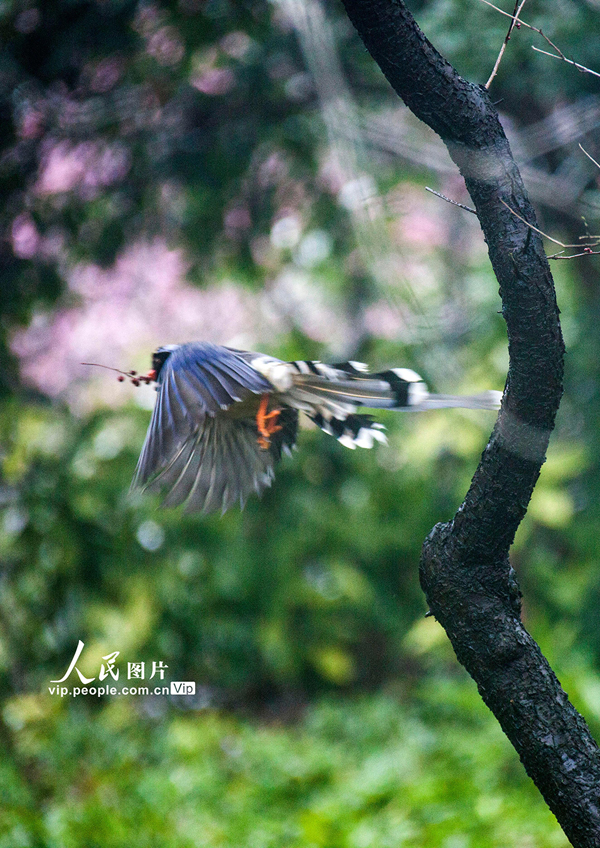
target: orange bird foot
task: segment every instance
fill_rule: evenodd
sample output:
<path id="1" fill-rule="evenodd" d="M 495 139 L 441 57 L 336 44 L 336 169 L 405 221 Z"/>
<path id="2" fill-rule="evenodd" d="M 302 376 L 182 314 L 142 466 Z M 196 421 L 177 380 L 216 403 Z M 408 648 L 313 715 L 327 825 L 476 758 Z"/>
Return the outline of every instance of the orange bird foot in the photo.
<path id="1" fill-rule="evenodd" d="M 281 410 L 277 409 L 267 413 L 269 398 L 269 394 L 266 393 L 262 395 L 258 411 L 257 410 L 256 421 L 258 433 L 258 443 L 261 449 L 265 450 L 270 447 L 270 437 L 276 432 L 281 430 L 282 426 L 277 424 Z"/>

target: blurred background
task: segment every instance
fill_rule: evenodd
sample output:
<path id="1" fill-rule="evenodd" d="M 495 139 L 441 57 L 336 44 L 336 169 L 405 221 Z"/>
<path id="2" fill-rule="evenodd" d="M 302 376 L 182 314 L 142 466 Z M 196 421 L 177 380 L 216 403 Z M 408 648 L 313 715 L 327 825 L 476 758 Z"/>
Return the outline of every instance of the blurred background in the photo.
<path id="1" fill-rule="evenodd" d="M 462 499 L 493 424 L 491 413 L 456 410 L 385 417 L 390 445 L 353 453 L 319 431 L 303 429 L 293 458 L 282 461 L 272 490 L 222 517 L 188 516 L 127 492 L 155 398 L 151 386 L 138 389 L 82 362 L 146 371 L 154 347 L 198 338 L 290 358 L 359 359 L 376 367 L 411 366 L 438 392 L 469 392 L 503 388 L 507 365 L 506 336 L 497 289 L 476 217 L 424 191 L 427 185 L 465 204 L 469 197 L 443 146 L 395 97 L 334 0 L 178 0 L 6 0 L 0 4 L 0 349 L 0 558 L 0 846 L 212 846 L 304 848 L 564 846 L 568 843 L 454 655 L 441 628 L 429 617 L 417 579 L 422 540 L 437 521 L 449 520 Z M 597 256 L 553 262 L 567 348 L 566 390 L 549 456 L 511 555 L 524 593 L 524 620 L 595 732 L 600 731 L 599 417 L 600 409 L 600 280 Z M 540 36 L 524 27 L 514 32 L 491 90 L 545 232 L 568 244 L 599 230 L 600 172 L 579 148 L 600 159 L 600 79 L 530 49 L 550 49 Z M 422 0 L 411 5 L 424 31 L 461 73 L 479 84 L 488 79 L 509 21 L 477 0 Z M 80 639 L 85 645 L 76 668 L 89 680 L 115 651 L 122 686 L 133 663 L 164 664 L 166 681 L 195 681 L 195 696 L 60 696 L 48 690 L 68 669 Z M 599 0 L 531 1 L 522 14 L 578 62 L 600 71 Z M 80 685 L 74 669 L 65 685 Z"/>

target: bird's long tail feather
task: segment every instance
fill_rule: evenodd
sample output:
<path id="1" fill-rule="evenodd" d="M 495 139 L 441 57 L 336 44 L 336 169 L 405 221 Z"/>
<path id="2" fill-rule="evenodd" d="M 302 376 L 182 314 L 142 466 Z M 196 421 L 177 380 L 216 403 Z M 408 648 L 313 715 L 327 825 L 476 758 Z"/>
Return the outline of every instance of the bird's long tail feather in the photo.
<path id="1" fill-rule="evenodd" d="M 417 411 L 433 409 L 448 408 L 483 409 L 490 410 L 499 409 L 502 396 L 502 392 L 490 390 L 480 394 L 471 396 L 457 396 L 441 394 L 429 394 L 418 402 L 410 405 L 407 409 Z"/>
<path id="2" fill-rule="evenodd" d="M 474 396 L 460 396 L 436 394 L 429 393 L 426 384 L 415 374 L 404 369 L 392 369 L 388 371 L 359 378 L 335 379 L 312 375 L 308 376 L 304 375 L 296 378 L 292 392 L 296 400 L 305 402 L 309 405 L 349 405 L 357 408 L 376 409 L 400 409 L 417 411 L 455 407 L 473 409 L 499 409 L 502 392 L 488 391 Z M 405 379 L 406 374 L 414 374 L 414 379 Z"/>

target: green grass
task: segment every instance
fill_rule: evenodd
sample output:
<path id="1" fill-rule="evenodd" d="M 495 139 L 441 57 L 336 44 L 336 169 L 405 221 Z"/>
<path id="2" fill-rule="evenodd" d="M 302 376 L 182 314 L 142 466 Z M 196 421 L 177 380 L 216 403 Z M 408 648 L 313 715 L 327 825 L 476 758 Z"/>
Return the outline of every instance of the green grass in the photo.
<path id="1" fill-rule="evenodd" d="M 213 711 L 184 712 L 171 707 L 158 718 L 135 712 L 133 699 L 120 699 L 92 708 L 82 703 L 52 702 L 44 695 L 9 702 L 4 714 L 10 719 L 15 748 L 0 774 L 7 801 L 0 816 L 0 847 L 49 846 L 56 848 L 131 846 L 265 848 L 397 848 L 401 846 L 436 848 L 557 848 L 568 844 L 490 713 L 480 703 L 473 684 L 464 678 L 435 680 L 412 695 L 409 702 L 388 694 L 319 700 L 296 723 L 266 722 Z"/>

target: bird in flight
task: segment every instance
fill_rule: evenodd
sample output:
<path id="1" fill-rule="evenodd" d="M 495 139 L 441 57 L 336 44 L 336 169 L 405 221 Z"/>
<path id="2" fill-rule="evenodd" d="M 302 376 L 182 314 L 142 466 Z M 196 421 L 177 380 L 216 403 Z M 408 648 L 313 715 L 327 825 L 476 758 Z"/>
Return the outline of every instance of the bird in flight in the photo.
<path id="1" fill-rule="evenodd" d="M 349 448 L 371 448 L 375 442 L 386 442 L 384 428 L 362 409 L 422 410 L 455 407 L 478 409 L 498 409 L 502 393 L 493 391 L 473 396 L 432 395 L 419 375 L 410 369 L 396 368 L 370 374 L 364 364 L 352 361 L 331 365 L 310 361 L 286 362 L 260 353 L 243 351 L 203 342 L 163 346 L 152 355 L 152 368 L 145 376 L 132 378 L 135 383 L 156 381 L 158 395 L 131 488 L 165 493 L 164 506 L 175 506 L 185 502 L 187 511 L 209 513 L 220 509 L 222 513 L 238 502 L 242 508 L 249 494 L 260 494 L 274 479 L 274 469 L 283 452 L 290 453 L 296 442 L 299 412 L 305 413 L 317 426 Z"/>

